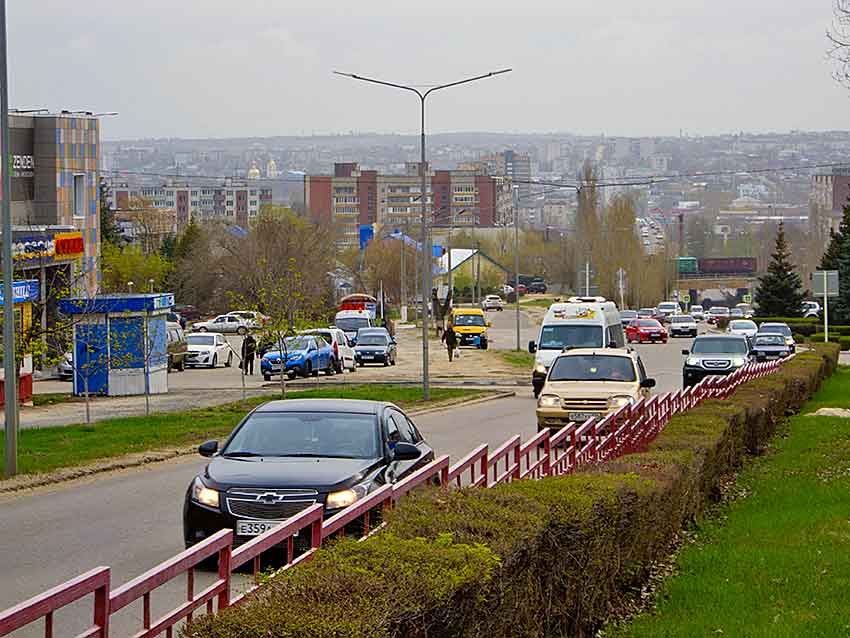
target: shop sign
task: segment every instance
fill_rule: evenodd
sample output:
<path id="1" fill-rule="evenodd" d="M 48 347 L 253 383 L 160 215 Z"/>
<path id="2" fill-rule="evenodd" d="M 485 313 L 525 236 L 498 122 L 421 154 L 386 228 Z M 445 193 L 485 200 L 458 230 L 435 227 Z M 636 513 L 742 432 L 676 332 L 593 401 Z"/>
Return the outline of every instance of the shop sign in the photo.
<path id="1" fill-rule="evenodd" d="M 13 295 L 14 303 L 21 303 L 38 301 L 40 294 L 40 286 L 38 280 L 13 281 Z M 4 304 L 4 297 L 2 287 L 0 287 L 0 305 Z"/>

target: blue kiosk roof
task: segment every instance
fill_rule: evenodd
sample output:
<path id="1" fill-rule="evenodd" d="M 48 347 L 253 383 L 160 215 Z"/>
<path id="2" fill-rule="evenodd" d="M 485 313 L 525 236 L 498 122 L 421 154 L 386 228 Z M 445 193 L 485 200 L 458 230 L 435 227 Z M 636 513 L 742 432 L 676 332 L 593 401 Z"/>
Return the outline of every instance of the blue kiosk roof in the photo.
<path id="1" fill-rule="evenodd" d="M 89 314 L 135 312 L 166 310 L 174 306 L 174 295 L 170 293 L 152 293 L 150 294 L 116 294 L 100 295 L 90 298 L 68 298 L 60 301 L 59 308 L 62 313 L 69 314 Z"/>

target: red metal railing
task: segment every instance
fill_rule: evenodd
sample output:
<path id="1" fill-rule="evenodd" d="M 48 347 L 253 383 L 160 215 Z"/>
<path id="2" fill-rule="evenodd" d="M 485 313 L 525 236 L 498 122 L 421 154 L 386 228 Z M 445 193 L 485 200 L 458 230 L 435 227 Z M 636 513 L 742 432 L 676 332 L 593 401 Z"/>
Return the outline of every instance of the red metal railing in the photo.
<path id="1" fill-rule="evenodd" d="M 582 424 L 570 423 L 556 432 L 546 428 L 524 443 L 516 434 L 490 454 L 487 444 L 479 446 L 452 466 L 448 456 L 441 456 L 393 485 L 385 485 L 326 520 L 322 504 L 315 504 L 234 550 L 232 529 L 221 531 L 110 592 L 110 570 L 105 567 L 97 568 L 0 613 L 0 637 L 44 617 L 46 638 L 53 637 L 53 612 L 86 596 L 94 593 L 94 620 L 92 626 L 80 638 L 108 638 L 109 616 L 138 600 L 142 600 L 142 627 L 132 638 L 147 638 L 164 633 L 169 638 L 180 621 L 191 622 L 196 612 L 210 613 L 237 603 L 257 588 L 263 554 L 284 548 L 287 556 L 281 569 L 287 569 L 311 559 L 326 539 L 344 536 L 347 527 L 355 525 L 361 538 L 367 537 L 385 524 L 383 514 L 412 489 L 428 484 L 450 487 L 490 487 L 513 480 L 570 474 L 583 466 L 593 465 L 646 448 L 675 414 L 691 409 L 709 398 L 727 398 L 738 386 L 776 371 L 783 361 L 750 364 L 724 377 L 707 377 L 694 387 L 629 404 L 601 419 L 593 419 Z M 151 592 L 183 573 L 187 579 L 185 600 L 159 619 L 151 619 Z M 218 578 L 197 595 L 194 590 L 194 569 L 214 556 L 218 563 Z M 232 573 L 250 563 L 255 582 L 246 591 L 235 596 L 231 590 Z M 309 546 L 296 555 L 296 539 L 304 529 L 310 532 Z"/>

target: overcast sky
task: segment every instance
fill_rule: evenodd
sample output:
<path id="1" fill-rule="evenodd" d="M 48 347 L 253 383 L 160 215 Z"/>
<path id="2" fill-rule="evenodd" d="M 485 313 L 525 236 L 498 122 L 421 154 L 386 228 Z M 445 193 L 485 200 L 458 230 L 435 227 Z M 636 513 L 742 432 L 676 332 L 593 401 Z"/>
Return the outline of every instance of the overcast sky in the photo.
<path id="1" fill-rule="evenodd" d="M 510 66 L 512 74 L 435 94 L 429 106 L 428 125 L 430 131 L 570 132 L 615 135 L 678 135 L 680 130 L 696 135 L 726 132 L 848 129 L 848 93 L 832 81 L 825 32 L 831 21 L 831 0 L 525 0 L 521 2 L 364 0 L 358 2 L 257 0 L 12 0 L 8 2 L 10 106 L 121 112 L 104 123 L 104 138 L 256 136 L 360 131 L 411 132 L 418 130 L 418 103 L 415 96 L 331 75 L 335 69 L 411 84 L 442 83 Z"/>

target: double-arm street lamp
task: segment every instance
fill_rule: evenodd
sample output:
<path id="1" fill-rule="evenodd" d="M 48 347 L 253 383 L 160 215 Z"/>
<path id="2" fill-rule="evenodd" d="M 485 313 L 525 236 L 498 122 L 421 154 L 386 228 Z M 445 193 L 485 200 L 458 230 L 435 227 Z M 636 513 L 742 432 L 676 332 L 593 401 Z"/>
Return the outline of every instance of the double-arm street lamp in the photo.
<path id="1" fill-rule="evenodd" d="M 433 285 L 432 252 L 430 241 L 430 235 L 428 231 L 429 221 L 427 210 L 428 203 L 426 183 L 425 118 L 425 106 L 428 96 L 439 90 L 493 77 L 511 71 L 511 69 L 504 69 L 453 82 L 430 87 L 423 92 L 419 88 L 385 81 L 350 73 L 345 73 L 334 71 L 335 74 L 366 82 L 403 90 L 414 93 L 419 97 L 421 106 L 420 161 L 419 170 L 420 174 L 421 216 L 422 229 L 421 234 L 423 252 L 422 275 L 422 297 L 425 308 L 422 327 L 422 374 L 423 400 L 430 400 L 429 359 L 429 344 L 428 339 L 429 317 L 427 309 Z"/>

